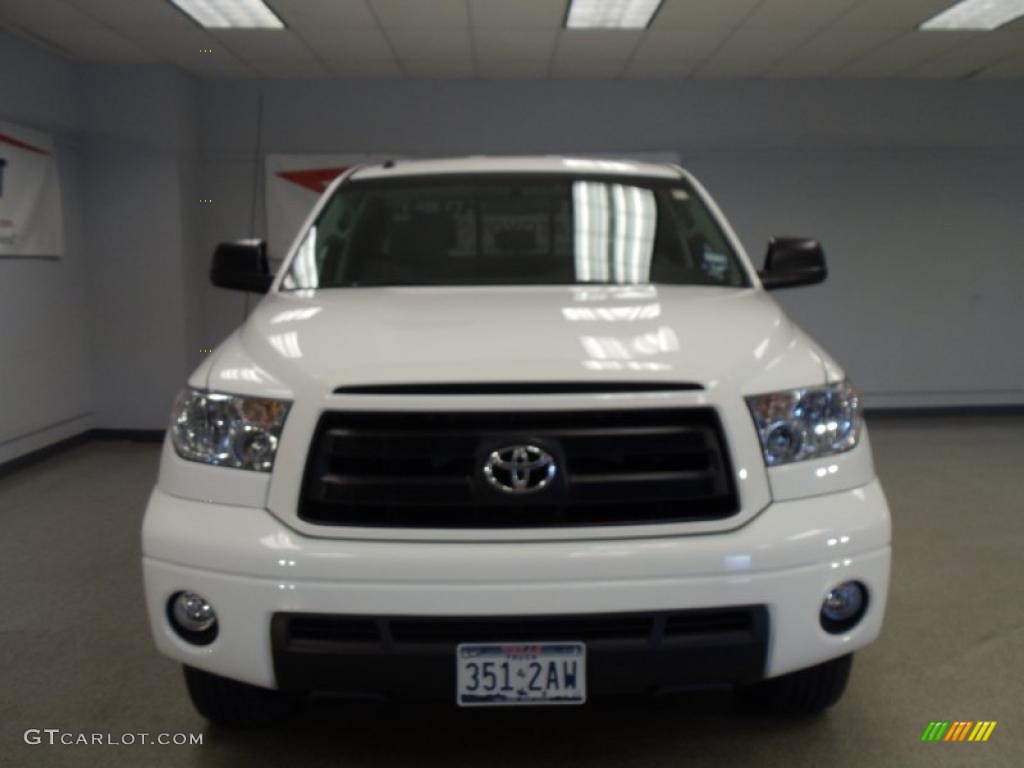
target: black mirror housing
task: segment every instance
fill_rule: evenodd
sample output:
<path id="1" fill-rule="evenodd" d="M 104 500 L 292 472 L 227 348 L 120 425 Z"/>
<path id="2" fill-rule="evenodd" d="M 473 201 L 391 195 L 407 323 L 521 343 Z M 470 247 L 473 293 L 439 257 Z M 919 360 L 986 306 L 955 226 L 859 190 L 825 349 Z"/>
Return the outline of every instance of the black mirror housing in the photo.
<path id="1" fill-rule="evenodd" d="M 227 289 L 259 293 L 267 293 L 273 281 L 273 275 L 270 271 L 265 242 L 261 240 L 240 240 L 218 244 L 214 253 L 210 273 L 211 283 L 215 286 Z"/>
<path id="2" fill-rule="evenodd" d="M 827 278 L 827 268 L 823 248 L 817 240 L 805 238 L 780 237 L 771 239 L 765 259 L 764 268 L 758 273 L 764 288 L 770 290 L 822 283 Z"/>

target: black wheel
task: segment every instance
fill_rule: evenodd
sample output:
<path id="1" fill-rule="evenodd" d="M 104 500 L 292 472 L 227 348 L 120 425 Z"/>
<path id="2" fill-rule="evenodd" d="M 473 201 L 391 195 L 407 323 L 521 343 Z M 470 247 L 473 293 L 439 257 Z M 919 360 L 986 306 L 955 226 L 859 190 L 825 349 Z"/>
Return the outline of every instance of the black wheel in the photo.
<path id="1" fill-rule="evenodd" d="M 184 672 L 187 688 L 193 704 L 197 711 L 213 724 L 232 727 L 242 727 L 268 724 L 286 717 L 295 707 L 297 700 L 278 691 L 246 684 L 186 666 Z"/>
<path id="2" fill-rule="evenodd" d="M 805 715 L 818 713 L 833 705 L 840 699 L 846 688 L 852 665 L 853 655 L 849 654 L 821 664 L 774 678 L 740 689 L 739 693 L 743 702 L 757 711 L 795 715 Z"/>

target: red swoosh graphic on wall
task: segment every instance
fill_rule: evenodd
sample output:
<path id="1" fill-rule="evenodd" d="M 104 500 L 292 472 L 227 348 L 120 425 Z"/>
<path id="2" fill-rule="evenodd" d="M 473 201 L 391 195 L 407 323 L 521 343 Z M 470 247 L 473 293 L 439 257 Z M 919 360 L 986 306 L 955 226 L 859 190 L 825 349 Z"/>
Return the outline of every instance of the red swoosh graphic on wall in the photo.
<path id="1" fill-rule="evenodd" d="M 275 174 L 281 178 L 314 192 L 319 195 L 341 174 L 349 168 L 346 167 L 334 167 L 293 171 L 279 171 Z"/>
<path id="2" fill-rule="evenodd" d="M 15 147 L 39 154 L 49 156 L 50 152 L 38 147 L 31 145 L 20 140 L 5 134 L 0 134 L 0 143 L 5 143 Z"/>

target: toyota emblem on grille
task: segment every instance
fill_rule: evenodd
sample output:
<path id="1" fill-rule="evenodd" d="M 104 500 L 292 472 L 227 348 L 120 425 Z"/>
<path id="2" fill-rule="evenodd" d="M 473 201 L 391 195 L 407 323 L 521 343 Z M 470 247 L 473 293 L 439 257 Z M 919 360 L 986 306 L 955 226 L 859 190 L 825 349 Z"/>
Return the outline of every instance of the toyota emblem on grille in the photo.
<path id="1" fill-rule="evenodd" d="M 490 453 L 483 466 L 483 474 L 489 484 L 501 492 L 509 494 L 526 494 L 536 492 L 548 486 L 557 474 L 557 465 L 553 456 L 538 446 L 523 444 L 502 447 Z"/>

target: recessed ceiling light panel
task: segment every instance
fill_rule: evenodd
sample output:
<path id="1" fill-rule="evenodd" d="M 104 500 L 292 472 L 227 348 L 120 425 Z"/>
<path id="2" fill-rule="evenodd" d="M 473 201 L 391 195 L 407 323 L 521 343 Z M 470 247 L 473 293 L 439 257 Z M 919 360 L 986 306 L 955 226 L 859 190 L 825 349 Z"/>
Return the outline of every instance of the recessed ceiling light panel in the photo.
<path id="1" fill-rule="evenodd" d="M 281 19 L 261 0 L 169 0 L 176 6 L 205 28 L 218 29 L 232 28 L 253 29 L 281 29 L 285 26 Z"/>
<path id="2" fill-rule="evenodd" d="M 990 31 L 1024 15 L 1024 0 L 963 0 L 921 24 L 919 29 L 929 31 L 971 30 L 978 31 Z"/>
<path id="3" fill-rule="evenodd" d="M 615 29 L 640 29 L 648 27 L 663 0 L 572 0 L 566 20 L 566 27 L 572 29 L 592 29 L 596 28 Z"/>

